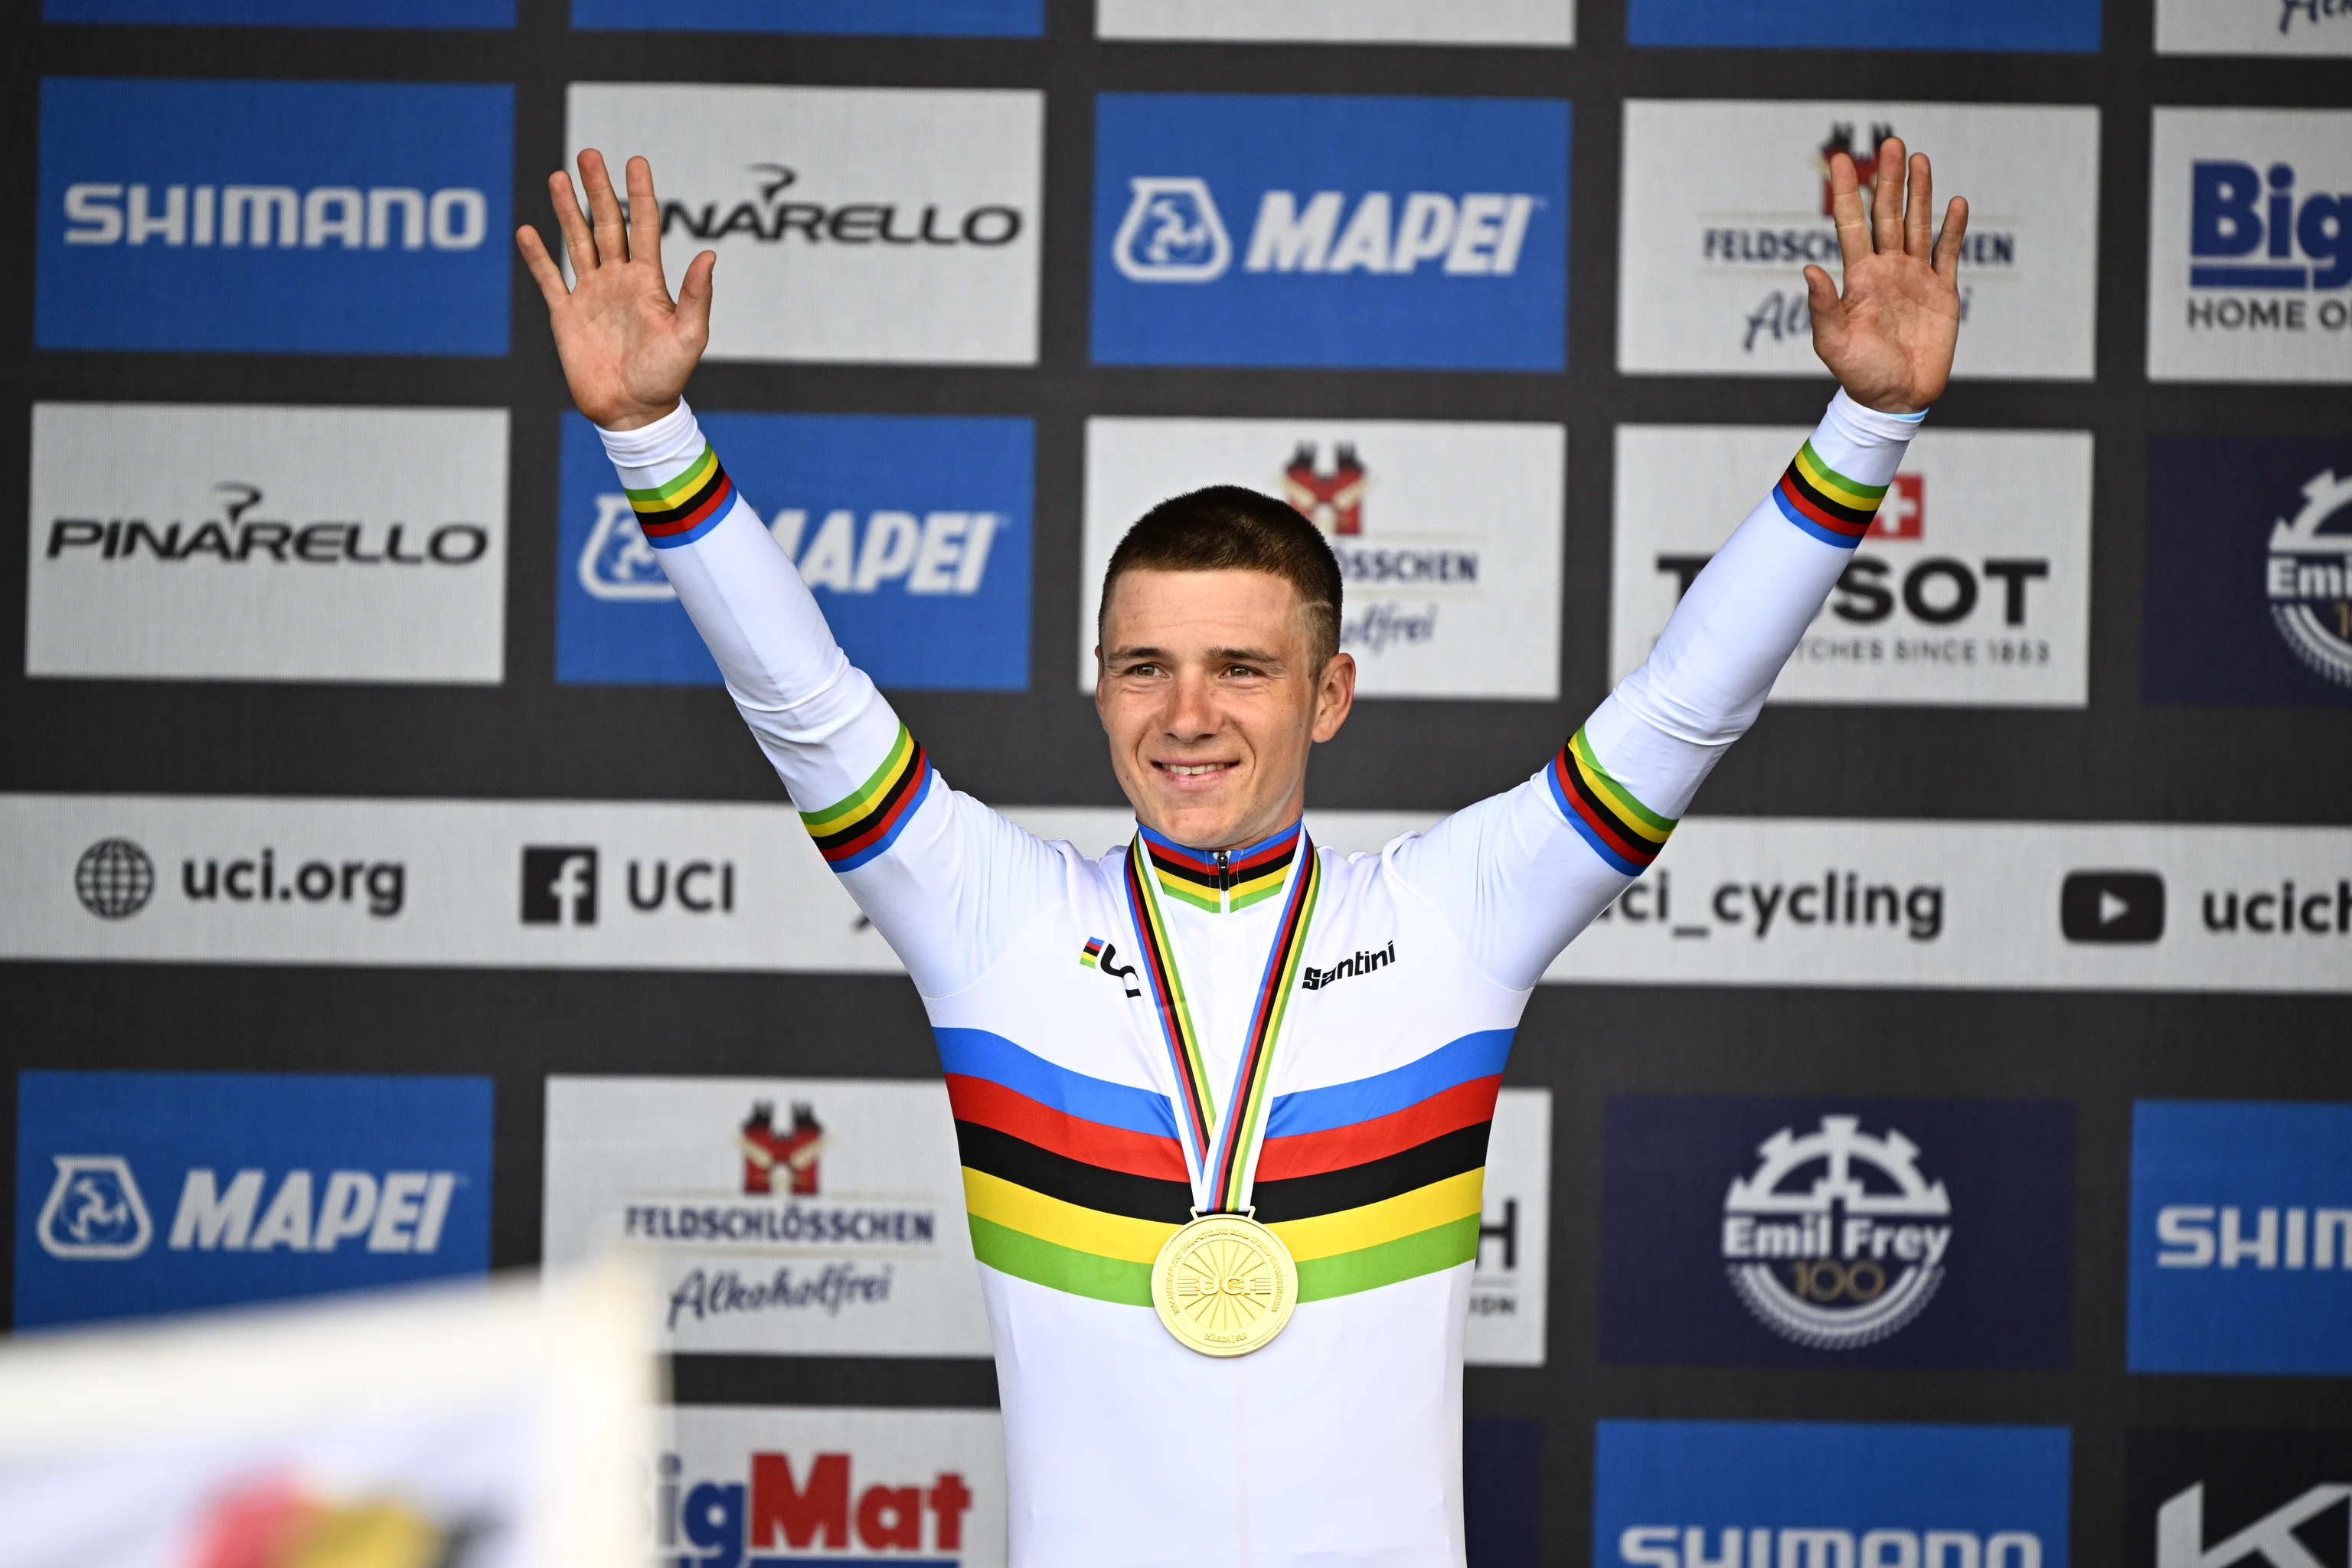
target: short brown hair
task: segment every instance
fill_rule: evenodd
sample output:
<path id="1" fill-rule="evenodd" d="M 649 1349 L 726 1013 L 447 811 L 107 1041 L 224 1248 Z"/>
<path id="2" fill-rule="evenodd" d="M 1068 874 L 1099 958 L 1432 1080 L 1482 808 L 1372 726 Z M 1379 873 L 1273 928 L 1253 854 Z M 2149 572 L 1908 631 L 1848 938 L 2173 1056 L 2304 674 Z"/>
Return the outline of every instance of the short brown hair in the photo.
<path id="1" fill-rule="evenodd" d="M 1255 570 L 1279 576 L 1291 584 L 1307 618 L 1310 647 L 1318 670 L 1339 651 L 1343 583 L 1337 557 L 1321 531 L 1291 506 L 1240 486 L 1219 484 L 1160 501 L 1132 525 L 1112 554 L 1106 572 L 1097 632 L 1099 637 L 1116 581 L 1126 572 L 1141 569 L 1173 571 Z"/>

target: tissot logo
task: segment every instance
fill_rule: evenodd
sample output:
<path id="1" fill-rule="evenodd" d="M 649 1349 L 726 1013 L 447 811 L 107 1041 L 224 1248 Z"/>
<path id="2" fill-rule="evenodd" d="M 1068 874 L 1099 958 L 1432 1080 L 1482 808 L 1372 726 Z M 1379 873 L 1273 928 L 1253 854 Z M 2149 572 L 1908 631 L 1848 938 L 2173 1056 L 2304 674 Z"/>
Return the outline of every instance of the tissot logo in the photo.
<path id="1" fill-rule="evenodd" d="M 1221 363 L 1558 369 L 1563 352 L 1568 105 L 1554 102 L 1424 99 L 1106 94 L 1097 100 L 1094 357 L 1101 363 Z"/>
<path id="2" fill-rule="evenodd" d="M 1606 1362 L 2064 1366 L 2070 1354 L 2071 1205 L 2073 1114 L 2053 1102 L 1828 1102 L 1613 1097 L 1607 1105 L 1601 1258 L 1601 1357 Z M 2022 1299 L 2010 1287 L 2019 1266 L 2049 1286 Z"/>
<path id="3" fill-rule="evenodd" d="M 2134 871 L 2080 871 L 2069 873 L 2061 888 L 2061 931 L 2068 942 L 2103 943 L 2142 943 L 2160 941 L 2165 930 L 2166 903 L 2164 879 L 2157 873 Z"/>
<path id="4" fill-rule="evenodd" d="M 57 79 L 43 83 L 37 339 L 41 347 L 501 354 L 507 349 L 507 267 L 499 237 L 509 232 L 512 89 L 505 86 Z"/>

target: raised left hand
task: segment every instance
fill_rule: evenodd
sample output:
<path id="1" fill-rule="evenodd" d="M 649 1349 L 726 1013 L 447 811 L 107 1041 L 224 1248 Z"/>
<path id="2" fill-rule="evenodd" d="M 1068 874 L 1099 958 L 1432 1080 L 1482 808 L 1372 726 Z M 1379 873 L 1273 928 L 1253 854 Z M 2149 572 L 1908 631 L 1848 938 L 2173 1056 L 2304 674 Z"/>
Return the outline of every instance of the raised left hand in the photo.
<path id="1" fill-rule="evenodd" d="M 1939 238 L 1931 232 L 1932 186 L 1930 161 L 1924 153 L 1907 156 L 1901 139 L 1889 137 L 1879 149 L 1871 214 L 1865 217 L 1854 164 L 1843 153 L 1831 154 L 1832 209 L 1843 265 L 1843 296 L 1819 265 L 1804 268 L 1815 351 L 1853 400 L 1882 412 L 1909 414 L 1926 408 L 1940 395 L 1949 377 L 1960 319 L 1957 273 L 1969 208 L 1963 197 L 1949 202 Z"/>

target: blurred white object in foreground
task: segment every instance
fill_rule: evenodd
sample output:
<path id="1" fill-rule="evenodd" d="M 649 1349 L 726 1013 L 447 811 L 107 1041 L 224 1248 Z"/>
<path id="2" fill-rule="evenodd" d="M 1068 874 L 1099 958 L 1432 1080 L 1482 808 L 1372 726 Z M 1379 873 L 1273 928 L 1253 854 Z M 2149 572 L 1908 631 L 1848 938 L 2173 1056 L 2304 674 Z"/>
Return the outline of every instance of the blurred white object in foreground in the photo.
<path id="1" fill-rule="evenodd" d="M 643 1330 L 651 1314 L 634 1276 L 602 1268 L 565 1278 L 421 1289 L 148 1327 L 15 1342 L 0 1349 L 0 1559 L 8 1568 L 636 1568 L 643 1458 L 651 1439 L 656 1373 Z"/>

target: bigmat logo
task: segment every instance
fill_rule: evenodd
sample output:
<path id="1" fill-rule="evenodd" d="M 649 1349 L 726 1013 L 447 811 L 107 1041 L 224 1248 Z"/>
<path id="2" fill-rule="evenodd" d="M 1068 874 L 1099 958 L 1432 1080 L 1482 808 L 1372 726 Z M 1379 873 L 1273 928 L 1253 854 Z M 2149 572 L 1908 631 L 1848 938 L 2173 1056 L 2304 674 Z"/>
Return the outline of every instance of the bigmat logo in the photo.
<path id="1" fill-rule="evenodd" d="M 1044 0 L 572 0 L 572 25 L 578 29 L 666 30 L 791 33 L 878 34 L 898 36 L 1035 37 L 1043 32 Z"/>
<path id="2" fill-rule="evenodd" d="M 14 1322 L 19 1329 L 302 1296 L 481 1272 L 487 1267 L 490 1199 L 491 1081 L 478 1078 L 25 1071 L 18 1078 Z"/>
<path id="3" fill-rule="evenodd" d="M 2080 708 L 2086 703 L 2093 438 L 2086 433 L 1927 431 L 1914 442 L 1872 526 L 1773 688 L 1771 701 Z M 1804 429 L 1627 426 L 1618 427 L 1611 639 L 1613 676 L 1621 678 L 1645 660 L 1683 593 L 1806 437 Z"/>
<path id="4" fill-rule="evenodd" d="M 1864 11 L 1827 0 L 1801 0 L 1764 8 L 1740 4 L 1738 0 L 1629 0 L 1626 41 L 1638 47 L 1679 46 L 1746 48 L 1898 49 L 2096 53 L 2101 44 L 2101 0 L 1927 0 L 1895 13 Z"/>
<path id="5" fill-rule="evenodd" d="M 1033 91 L 574 83 L 567 91 L 567 146 L 642 153 L 651 160 L 661 205 L 663 263 L 674 282 L 698 251 L 715 249 L 725 279 L 714 296 L 709 355 L 714 360 L 1028 364 L 1036 362 L 1043 95 Z"/>
<path id="6" fill-rule="evenodd" d="M 2151 154 L 2147 374 L 2153 381 L 2352 383 L 2352 110 L 2156 109 Z"/>
<path id="7" fill-rule="evenodd" d="M 2352 1373 L 2352 1104 L 2155 1101 L 2135 1105 L 2131 1215 L 2128 1364 L 2135 1373 Z"/>
<path id="8" fill-rule="evenodd" d="M 2149 702 L 2307 707 L 2352 707 L 2352 440 L 2165 436 L 2149 441 L 2142 693 Z"/>
<path id="9" fill-rule="evenodd" d="M 761 510 L 781 548 L 794 561 L 849 657 L 884 687 L 1022 690 L 1028 681 L 1034 427 L 1028 419 L 927 416 L 701 414 L 701 424 L 747 503 Z M 646 542 L 593 428 L 576 414 L 564 416 L 562 509 L 558 537 L 557 675 L 560 681 L 617 684 L 719 684 L 720 676 Z"/>
<path id="10" fill-rule="evenodd" d="M 674 1407 L 664 1414 L 672 1442 L 650 1468 L 648 1538 L 636 1543 L 667 1568 L 734 1568 L 904 1561 L 936 1568 L 1002 1568 L 1007 1533 L 1002 1422 L 994 1411 Z"/>
<path id="11" fill-rule="evenodd" d="M 2125 1561 L 2158 1568 L 2339 1568 L 2352 1553 L 2347 1539 L 2346 1503 L 2352 1496 L 2352 1439 L 2338 1432 L 2158 1431 L 2130 1432 L 2126 1444 Z"/>
<path id="12" fill-rule="evenodd" d="M 1451 0 L 1097 0 L 1097 36 L 1118 38 L 1309 42 L 1377 42 L 1543 46 L 1568 46 L 1574 41 L 1573 0 L 1483 0 L 1475 5 L 1456 5 Z"/>
<path id="13" fill-rule="evenodd" d="M 1288 501 L 1326 532 L 1346 583 L 1341 645 L 1358 659 L 1361 692 L 1369 696 L 1553 699 L 1558 694 L 1560 557 L 1567 434 L 1560 426 L 1350 421 L 1096 418 L 1087 422 L 1085 546 L 1078 634 L 1079 685 L 1091 692 L 1100 582 L 1112 551 L 1129 525 L 1160 500 L 1212 483 L 1239 483 Z"/>
<path id="14" fill-rule="evenodd" d="M 1617 1096 L 1606 1107 L 1601 1280 L 1601 1354 L 1605 1363 L 1659 1363 L 2065 1367 L 2071 1359 L 2074 1113 L 2064 1102 L 1792 1100 Z"/>
<path id="15" fill-rule="evenodd" d="M 2345 0 L 2156 0 L 2157 47 L 2158 53 L 2228 55 L 2352 55 L 2352 4 Z"/>
<path id="16" fill-rule="evenodd" d="M 1092 346 L 1096 363 L 1556 370 L 1564 366 L 1570 106 L 1561 100 L 1213 95 L 1103 94 L 1097 102 Z"/>
<path id="17" fill-rule="evenodd" d="M 508 423 L 507 411 L 37 404 L 33 412 L 32 519 L 27 539 L 27 674 L 107 678 L 499 682 L 503 671 Z"/>
<path id="18" fill-rule="evenodd" d="M 2093 375 L 2099 121 L 2094 108 L 1892 103 L 1633 100 L 1625 105 L 1618 363 L 1627 373 L 1818 375 L 1801 270 L 1808 262 L 1840 270 L 1826 190 L 1831 154 L 1845 151 L 1868 177 L 1884 137 L 1894 133 L 1935 159 L 1938 193 L 1967 192 L 1972 204 L 1960 277 L 1962 312 L 1956 375 L 2085 380 Z"/>
<path id="19" fill-rule="evenodd" d="M 34 341 L 38 348 L 496 355 L 508 351 L 513 89 L 506 86 L 51 78 L 42 83 Z"/>
<path id="20" fill-rule="evenodd" d="M 2058 1427 L 1778 1423 L 1601 1421 L 1597 1427 L 1592 1563 L 1599 1568 L 2064 1568 L 2068 1552 L 2069 1432 Z"/>

